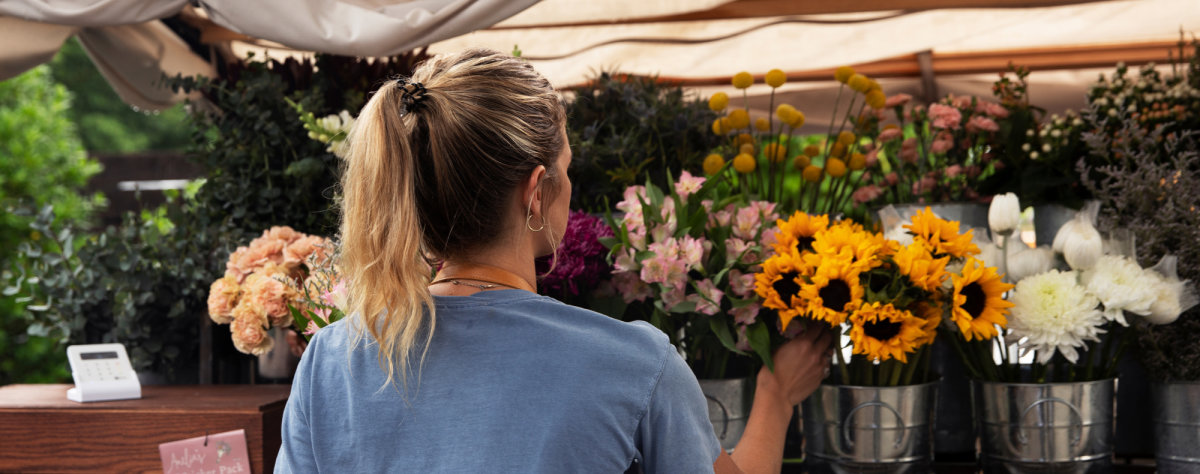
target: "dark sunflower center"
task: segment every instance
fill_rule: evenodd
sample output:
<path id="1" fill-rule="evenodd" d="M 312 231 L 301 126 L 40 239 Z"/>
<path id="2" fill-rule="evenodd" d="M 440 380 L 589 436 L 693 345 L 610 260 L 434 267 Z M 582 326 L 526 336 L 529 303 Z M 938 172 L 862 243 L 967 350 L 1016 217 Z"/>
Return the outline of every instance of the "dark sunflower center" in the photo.
<path id="1" fill-rule="evenodd" d="M 901 327 L 901 323 L 888 320 L 873 322 L 866 322 L 863 327 L 864 333 L 868 336 L 881 341 L 886 341 L 892 339 L 900 333 Z"/>
<path id="2" fill-rule="evenodd" d="M 773 289 L 778 293 L 783 303 L 790 306 L 793 296 L 797 295 L 800 290 L 800 285 L 794 281 L 800 275 L 794 271 L 781 274 L 781 278 L 772 284 Z"/>
<path id="3" fill-rule="evenodd" d="M 884 275 L 877 273 L 869 273 L 867 280 L 868 285 L 873 292 L 880 292 L 884 290 L 890 282 L 890 278 Z"/>
<path id="4" fill-rule="evenodd" d="M 813 251 L 812 245 L 815 240 L 815 238 L 811 236 L 799 236 L 797 239 L 796 248 L 798 252 L 802 253 L 805 251 Z"/>
<path id="5" fill-rule="evenodd" d="M 976 282 L 967 285 L 961 290 L 961 294 L 967 297 L 961 308 L 974 318 L 981 316 L 985 308 L 987 296 L 980 284 Z"/>
<path id="6" fill-rule="evenodd" d="M 839 312 L 844 311 L 844 306 L 851 301 L 851 293 L 849 285 L 844 281 L 840 279 L 830 280 L 825 287 L 819 290 L 818 294 L 822 299 L 824 307 Z"/>

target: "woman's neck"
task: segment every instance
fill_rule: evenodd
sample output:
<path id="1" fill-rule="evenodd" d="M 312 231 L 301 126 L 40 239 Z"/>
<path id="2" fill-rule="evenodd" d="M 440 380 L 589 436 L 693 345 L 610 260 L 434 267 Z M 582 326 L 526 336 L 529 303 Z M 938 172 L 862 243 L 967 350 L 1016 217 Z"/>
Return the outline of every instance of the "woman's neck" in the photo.
<path id="1" fill-rule="evenodd" d="M 435 278 L 434 282 L 460 282 L 452 285 L 436 284 L 431 287 L 431 292 L 436 295 L 456 295 L 478 292 L 474 290 L 517 288 L 536 293 L 536 270 L 532 252 L 527 249 L 502 248 L 498 247 L 494 250 L 474 253 L 466 257 L 449 259 L 443 262 L 442 267 Z"/>

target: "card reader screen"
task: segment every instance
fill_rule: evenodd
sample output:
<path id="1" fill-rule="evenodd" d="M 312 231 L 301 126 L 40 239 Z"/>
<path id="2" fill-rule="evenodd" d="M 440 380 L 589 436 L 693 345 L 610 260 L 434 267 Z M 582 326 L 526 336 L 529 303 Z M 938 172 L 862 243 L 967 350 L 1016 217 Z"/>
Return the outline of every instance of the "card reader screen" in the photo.
<path id="1" fill-rule="evenodd" d="M 106 352 L 99 352 L 81 353 L 80 356 L 82 360 L 109 359 L 118 359 L 118 354 L 114 351 L 108 351 Z"/>

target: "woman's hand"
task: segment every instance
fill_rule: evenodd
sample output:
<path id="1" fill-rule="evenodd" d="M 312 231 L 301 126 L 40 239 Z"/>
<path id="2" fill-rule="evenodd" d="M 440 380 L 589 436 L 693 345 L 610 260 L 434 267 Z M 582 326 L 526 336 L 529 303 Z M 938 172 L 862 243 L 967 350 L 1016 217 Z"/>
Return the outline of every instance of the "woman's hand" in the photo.
<path id="1" fill-rule="evenodd" d="M 766 389 L 775 392 L 789 407 L 797 405 L 814 392 L 828 373 L 832 355 L 834 334 L 827 328 L 814 325 L 808 328 L 800 335 L 779 347 L 773 355 L 774 372 L 764 367 L 758 375 L 758 390 Z"/>

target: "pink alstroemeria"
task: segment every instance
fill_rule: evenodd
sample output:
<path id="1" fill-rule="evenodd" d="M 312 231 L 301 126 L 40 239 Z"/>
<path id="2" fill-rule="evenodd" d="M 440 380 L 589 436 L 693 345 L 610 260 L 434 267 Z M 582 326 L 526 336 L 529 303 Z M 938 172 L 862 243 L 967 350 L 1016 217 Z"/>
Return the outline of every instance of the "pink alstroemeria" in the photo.
<path id="1" fill-rule="evenodd" d="M 687 171 L 683 171 L 679 179 L 675 184 L 675 189 L 680 198 L 683 203 L 687 203 L 687 197 L 699 190 L 707 179 L 703 177 L 696 177 L 692 175 Z"/>

